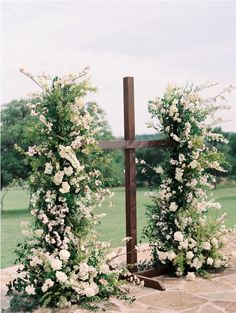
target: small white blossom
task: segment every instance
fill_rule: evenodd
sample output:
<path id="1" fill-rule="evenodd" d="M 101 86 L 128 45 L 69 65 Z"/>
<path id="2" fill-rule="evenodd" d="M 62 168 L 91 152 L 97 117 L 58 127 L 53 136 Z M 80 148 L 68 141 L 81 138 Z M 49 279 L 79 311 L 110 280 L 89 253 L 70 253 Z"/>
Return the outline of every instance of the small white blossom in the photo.
<path id="1" fill-rule="evenodd" d="M 192 281 L 196 279 L 196 277 L 194 273 L 195 272 L 188 272 L 188 274 L 186 276 L 186 280 Z"/>
<path id="2" fill-rule="evenodd" d="M 56 277 L 59 282 L 65 283 L 68 279 L 67 275 L 65 273 L 61 271 L 57 271 L 56 273 Z"/>
<path id="3" fill-rule="evenodd" d="M 31 284 L 32 285 L 27 285 L 25 289 L 26 292 L 30 295 L 35 295 L 36 294 L 35 289 L 35 287 Z"/>
<path id="4" fill-rule="evenodd" d="M 182 242 L 184 238 L 182 233 L 179 231 L 178 231 L 174 233 L 174 240 L 177 241 Z"/>

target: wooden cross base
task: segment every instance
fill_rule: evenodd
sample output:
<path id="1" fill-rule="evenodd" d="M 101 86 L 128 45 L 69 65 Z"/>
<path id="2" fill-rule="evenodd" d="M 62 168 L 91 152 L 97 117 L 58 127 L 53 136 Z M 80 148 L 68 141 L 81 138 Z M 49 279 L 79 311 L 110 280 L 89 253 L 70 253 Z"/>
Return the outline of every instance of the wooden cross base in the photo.
<path id="1" fill-rule="evenodd" d="M 122 276 L 121 275 L 120 279 L 126 280 L 129 282 L 131 282 L 131 277 L 133 282 L 134 281 L 138 278 L 139 280 L 144 282 L 144 287 L 156 289 L 162 291 L 166 290 L 165 289 L 164 285 L 158 280 L 157 281 L 156 277 L 170 273 L 170 271 L 169 267 L 163 266 L 162 266 L 157 269 L 153 269 L 142 271 L 136 272 L 132 272 L 131 276 L 126 277 Z"/>

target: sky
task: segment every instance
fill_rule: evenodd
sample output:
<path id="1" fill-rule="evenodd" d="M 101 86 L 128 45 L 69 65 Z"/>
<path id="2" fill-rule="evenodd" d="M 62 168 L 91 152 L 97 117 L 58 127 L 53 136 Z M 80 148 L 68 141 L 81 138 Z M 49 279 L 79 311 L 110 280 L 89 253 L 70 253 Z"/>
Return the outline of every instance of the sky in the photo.
<path id="1" fill-rule="evenodd" d="M 65 74 L 69 72 L 80 72 L 85 66 L 89 65 L 91 69 L 91 82 L 98 87 L 98 93 L 87 96 L 86 101 L 96 101 L 105 111 L 109 122 L 115 135 L 123 136 L 123 109 L 122 78 L 126 76 L 133 76 L 135 85 L 135 106 L 136 134 L 155 132 L 147 128 L 146 123 L 151 120 L 147 110 L 148 101 L 161 96 L 166 86 L 169 82 L 181 85 L 188 83 L 200 84 L 210 81 L 219 83 L 216 92 L 230 84 L 236 85 L 236 42 L 235 38 L 236 20 L 236 2 L 217 1 L 59 1 L 1 1 L 1 29 L 2 53 L 1 76 L 1 103 L 6 103 L 14 99 L 25 98 L 30 91 L 38 91 L 37 86 L 18 71 L 21 66 L 34 74 L 45 72 L 53 76 Z M 219 113 L 226 121 L 220 125 L 225 131 L 236 131 L 236 88 L 233 93 L 228 96 L 228 102 L 231 106 L 231 110 Z"/>

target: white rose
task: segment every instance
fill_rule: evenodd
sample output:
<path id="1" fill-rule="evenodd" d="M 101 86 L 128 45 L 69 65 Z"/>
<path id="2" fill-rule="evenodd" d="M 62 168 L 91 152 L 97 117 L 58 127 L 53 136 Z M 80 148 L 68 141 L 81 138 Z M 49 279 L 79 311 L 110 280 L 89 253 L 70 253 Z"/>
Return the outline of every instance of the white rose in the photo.
<path id="1" fill-rule="evenodd" d="M 67 262 L 70 256 L 70 252 L 67 250 L 64 249 L 60 251 L 59 254 L 61 260 Z"/>
<path id="2" fill-rule="evenodd" d="M 58 190 L 62 193 L 68 193 L 70 190 L 70 184 L 69 186 L 68 182 L 62 182 L 62 187 Z"/>
<path id="3" fill-rule="evenodd" d="M 57 271 L 56 273 L 56 277 L 59 282 L 65 283 L 66 282 L 68 278 L 66 274 L 65 273 L 61 271 Z"/>
<path id="4" fill-rule="evenodd" d="M 190 260 L 194 257 L 194 253 L 192 251 L 188 251 L 186 254 L 186 258 Z"/>
<path id="5" fill-rule="evenodd" d="M 99 289 L 96 283 L 92 283 L 87 287 L 85 287 L 84 291 L 86 296 L 88 297 L 92 297 L 96 295 L 98 293 Z"/>
<path id="6" fill-rule="evenodd" d="M 50 260 L 50 264 L 53 270 L 60 270 L 62 267 L 62 261 L 56 258 L 56 259 L 54 258 Z"/>
<path id="7" fill-rule="evenodd" d="M 35 234 L 37 237 L 41 237 L 43 233 L 43 229 L 37 229 L 35 230 Z"/>
<path id="8" fill-rule="evenodd" d="M 176 255 L 174 251 L 168 251 L 167 254 L 167 258 L 171 261 L 176 258 L 177 255 Z"/>
<path id="9" fill-rule="evenodd" d="M 79 273 L 79 275 L 80 279 L 84 280 L 88 279 L 88 275 L 89 267 L 87 263 L 81 263 L 79 267 L 80 268 Z"/>
<path id="10" fill-rule="evenodd" d="M 35 289 L 33 285 L 28 285 L 25 289 L 26 293 L 30 295 L 35 295 L 36 294 Z"/>
<path id="11" fill-rule="evenodd" d="M 70 165 L 69 167 L 64 167 L 64 169 L 63 169 L 65 174 L 68 176 L 71 176 L 73 173 L 73 169 Z"/>
<path id="12" fill-rule="evenodd" d="M 48 289 L 54 285 L 54 282 L 50 279 L 46 279 L 41 289 L 43 289 L 41 290 L 45 293 Z"/>
<path id="13" fill-rule="evenodd" d="M 181 232 L 179 231 L 178 231 L 174 233 L 174 240 L 177 241 L 182 242 L 184 238 Z"/>
<path id="14" fill-rule="evenodd" d="M 108 274 L 110 272 L 109 267 L 107 264 L 103 264 L 100 268 L 101 273 L 106 274 Z"/>
<path id="15" fill-rule="evenodd" d="M 209 242 L 205 242 L 202 244 L 202 248 L 205 250 L 210 250 L 211 248 L 211 244 Z"/>
<path id="16" fill-rule="evenodd" d="M 157 252 L 158 256 L 158 257 L 160 261 L 164 261 L 167 257 L 167 253 L 165 252 L 159 251 Z"/>
<path id="17" fill-rule="evenodd" d="M 53 178 L 53 182 L 57 185 L 59 186 L 61 183 L 63 179 L 64 173 L 63 171 L 60 171 L 56 173 Z"/>
<path id="18" fill-rule="evenodd" d="M 170 207 L 169 205 L 169 210 L 173 212 L 175 212 L 176 211 L 178 207 L 175 202 L 171 202 Z"/>
<path id="19" fill-rule="evenodd" d="M 222 264 L 221 260 L 220 259 L 216 259 L 214 262 L 214 267 L 216 268 L 220 268 Z"/>
<path id="20" fill-rule="evenodd" d="M 195 160 L 193 160 L 189 165 L 190 167 L 194 169 L 195 168 L 198 166 L 198 162 Z"/>
<path id="21" fill-rule="evenodd" d="M 181 182 L 182 182 L 183 170 L 180 168 L 176 168 L 175 179 Z"/>
<path id="22" fill-rule="evenodd" d="M 156 173 L 160 174 L 164 174 L 162 173 L 164 172 L 162 167 L 158 166 L 160 167 L 154 167 L 153 169 Z"/>
<path id="23" fill-rule="evenodd" d="M 53 167 L 51 163 L 46 163 L 45 165 L 45 169 L 44 173 L 47 174 L 51 174 L 53 169 Z"/>
<path id="24" fill-rule="evenodd" d="M 195 272 L 188 272 L 188 274 L 186 276 L 186 280 L 192 281 L 196 279 L 196 277 L 194 273 Z"/>
<path id="25" fill-rule="evenodd" d="M 214 261 L 212 258 L 208 257 L 207 259 L 207 263 L 208 265 L 212 265 Z"/>
<path id="26" fill-rule="evenodd" d="M 186 240 L 181 242 L 180 243 L 180 247 L 184 249 L 187 249 L 188 247 L 188 241 Z"/>
<path id="27" fill-rule="evenodd" d="M 211 241 L 211 242 L 213 246 L 217 246 L 218 244 L 218 240 L 215 238 L 214 237 Z"/>

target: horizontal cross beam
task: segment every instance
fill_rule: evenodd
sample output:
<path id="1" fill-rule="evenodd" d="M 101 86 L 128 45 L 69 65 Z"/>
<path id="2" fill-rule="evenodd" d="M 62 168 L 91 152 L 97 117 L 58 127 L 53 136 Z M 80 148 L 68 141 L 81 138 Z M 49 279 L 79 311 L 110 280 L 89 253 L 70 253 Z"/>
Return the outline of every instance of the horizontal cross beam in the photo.
<path id="1" fill-rule="evenodd" d="M 143 141 L 129 140 L 101 141 L 99 142 L 99 146 L 100 148 L 105 150 L 116 149 L 130 149 L 143 148 L 147 148 L 166 147 L 170 145 L 170 144 L 169 140 L 162 139 L 164 140 Z"/>

